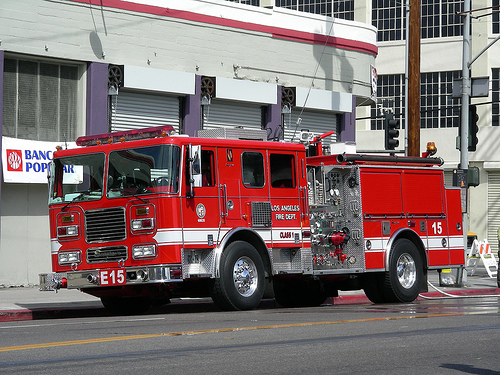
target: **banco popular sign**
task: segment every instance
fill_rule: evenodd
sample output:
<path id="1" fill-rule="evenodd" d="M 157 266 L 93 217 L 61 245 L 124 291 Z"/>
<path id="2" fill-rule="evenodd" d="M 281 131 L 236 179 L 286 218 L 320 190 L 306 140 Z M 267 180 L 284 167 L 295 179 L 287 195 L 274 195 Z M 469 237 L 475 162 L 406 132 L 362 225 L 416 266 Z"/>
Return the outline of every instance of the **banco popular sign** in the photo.
<path id="1" fill-rule="evenodd" d="M 9 183 L 47 183 L 47 172 L 57 146 L 62 143 L 25 140 L 7 137 L 2 137 L 2 168 L 4 182 Z M 73 142 L 68 144 L 68 148 L 73 148 L 77 145 Z"/>

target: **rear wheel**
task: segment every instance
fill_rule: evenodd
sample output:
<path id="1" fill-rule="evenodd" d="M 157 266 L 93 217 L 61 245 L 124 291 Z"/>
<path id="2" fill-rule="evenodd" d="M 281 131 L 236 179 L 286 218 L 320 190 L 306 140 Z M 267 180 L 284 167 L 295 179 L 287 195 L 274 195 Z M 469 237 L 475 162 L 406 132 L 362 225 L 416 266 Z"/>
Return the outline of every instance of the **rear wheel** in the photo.
<path id="1" fill-rule="evenodd" d="M 364 282 L 364 290 L 367 297 L 374 303 L 412 302 L 416 299 L 424 281 L 423 262 L 422 258 L 415 244 L 407 239 L 399 239 L 394 242 L 389 258 L 389 271 L 382 273 L 367 275 Z"/>
<path id="2" fill-rule="evenodd" d="M 385 273 L 384 288 L 384 295 L 388 302 L 411 302 L 417 298 L 424 279 L 423 266 L 423 262 L 417 248 L 414 243 L 407 239 L 398 239 L 393 245 L 389 261 L 389 271 Z"/>
<path id="3" fill-rule="evenodd" d="M 235 241 L 228 246 L 221 255 L 220 268 L 220 277 L 215 279 L 212 294 L 212 298 L 219 307 L 225 310 L 247 310 L 255 308 L 260 302 L 264 293 L 265 283 L 265 276 L 264 265 L 259 253 L 251 244 L 243 241 Z"/>

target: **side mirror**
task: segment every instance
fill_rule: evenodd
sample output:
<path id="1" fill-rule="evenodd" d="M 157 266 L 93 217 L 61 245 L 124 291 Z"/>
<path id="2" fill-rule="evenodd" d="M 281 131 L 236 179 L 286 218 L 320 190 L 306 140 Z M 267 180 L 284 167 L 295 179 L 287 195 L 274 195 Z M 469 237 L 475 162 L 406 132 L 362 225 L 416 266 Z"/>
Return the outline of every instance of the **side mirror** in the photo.
<path id="1" fill-rule="evenodd" d="M 189 144 L 189 167 L 190 177 L 189 175 L 190 190 L 189 195 L 194 198 L 194 187 L 202 187 L 201 156 L 201 145 L 193 145 Z"/>

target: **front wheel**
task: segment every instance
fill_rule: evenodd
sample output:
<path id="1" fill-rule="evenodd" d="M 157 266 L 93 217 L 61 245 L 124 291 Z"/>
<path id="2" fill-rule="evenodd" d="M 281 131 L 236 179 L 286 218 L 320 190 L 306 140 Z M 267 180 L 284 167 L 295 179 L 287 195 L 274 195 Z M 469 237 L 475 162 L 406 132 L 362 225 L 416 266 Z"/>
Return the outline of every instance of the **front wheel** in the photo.
<path id="1" fill-rule="evenodd" d="M 235 241 L 228 246 L 222 253 L 220 263 L 220 277 L 215 279 L 212 292 L 212 298 L 217 305 L 224 310 L 249 310 L 255 308 L 260 302 L 264 293 L 265 281 L 265 274 L 264 265 L 259 253 L 251 244 L 243 241 Z"/>

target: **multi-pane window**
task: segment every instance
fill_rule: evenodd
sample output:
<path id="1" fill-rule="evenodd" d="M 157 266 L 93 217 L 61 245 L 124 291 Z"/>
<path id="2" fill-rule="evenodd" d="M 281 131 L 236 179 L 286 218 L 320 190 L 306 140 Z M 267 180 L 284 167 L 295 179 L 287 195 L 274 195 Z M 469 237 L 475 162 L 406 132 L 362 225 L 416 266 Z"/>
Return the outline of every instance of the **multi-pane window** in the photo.
<path id="1" fill-rule="evenodd" d="M 462 21 L 461 16 L 457 14 L 463 10 L 463 0 L 422 0 L 421 11 L 422 24 L 421 25 L 421 32 L 422 38 L 430 38 L 454 36 L 458 36 L 462 35 Z"/>
<path id="2" fill-rule="evenodd" d="M 354 20 L 354 0 L 349 0 L 351 1 L 333 1 L 333 17 L 348 20 Z"/>
<path id="3" fill-rule="evenodd" d="M 349 20 L 354 20 L 354 0 L 276 0 L 275 3 L 276 6 L 295 10 L 334 17 Z"/>
<path id="4" fill-rule="evenodd" d="M 421 113 L 420 115 L 422 128 L 435 128 L 458 127 L 460 121 L 459 104 L 460 98 L 452 98 L 452 94 L 453 80 L 460 77 L 460 71 L 454 71 L 452 72 L 426 73 L 422 73 L 420 77 L 421 100 L 420 98 Z"/>
<path id="5" fill-rule="evenodd" d="M 389 111 L 393 113 L 395 118 L 400 120 L 400 124 L 401 128 L 404 128 L 404 102 L 405 84 L 404 75 L 379 75 L 378 77 L 377 90 L 378 102 L 377 106 L 372 106 L 371 113 L 371 130 L 383 130 L 383 118 L 381 116 L 382 112 Z"/>
<path id="6" fill-rule="evenodd" d="M 463 11 L 463 0 L 450 0 L 444 1 L 441 2 L 441 37 L 458 36 L 463 35 L 463 16 L 457 14 Z"/>
<path id="7" fill-rule="evenodd" d="M 435 128 L 458 127 L 460 122 L 459 103 L 459 98 L 452 98 L 452 92 L 453 80 L 460 78 L 460 72 L 456 71 L 451 72 L 422 73 L 420 77 L 420 120 L 421 128 Z M 401 128 L 405 128 L 404 113 L 404 92 L 405 88 L 404 75 L 378 75 L 378 106 L 372 106 L 372 111 L 371 130 L 383 130 L 383 120 L 380 116 L 382 108 L 393 112 L 396 119 L 400 119 Z"/>
<path id="8" fill-rule="evenodd" d="M 372 24 L 378 29 L 377 40 L 380 41 L 386 41 L 401 40 L 405 39 L 406 22 L 405 21 L 405 9 L 402 2 L 398 1 L 377 0 L 373 0 L 372 5 Z"/>
<path id="9" fill-rule="evenodd" d="M 260 4 L 260 0 L 226 0 L 228 1 L 235 2 L 239 3 L 244 4 L 255 6 L 259 6 Z"/>
<path id="10" fill-rule="evenodd" d="M 78 86 L 79 74 L 77 66 L 65 65 L 53 63 L 5 58 L 4 63 L 4 74 L 3 95 L 4 99 L 3 112 L 3 135 L 16 138 L 45 141 L 58 141 L 73 140 L 77 137 L 78 114 Z"/>
<path id="11" fill-rule="evenodd" d="M 458 36 L 462 35 L 462 20 L 460 15 L 456 15 L 463 9 L 463 0 L 422 0 L 421 5 L 421 36 L 423 39 L 430 38 Z M 378 30 L 377 41 L 383 41 L 404 40 L 406 31 L 405 12 L 406 14 L 405 1 L 372 0 L 372 23 Z"/>
<path id="12" fill-rule="evenodd" d="M 500 0 L 492 0 L 492 31 L 495 35 L 500 33 Z"/>
<path id="13" fill-rule="evenodd" d="M 500 69 L 496 68 L 497 69 L 492 69 L 492 126 L 500 126 Z"/>

